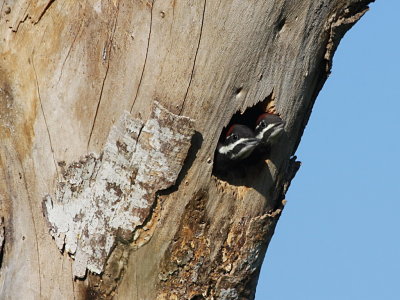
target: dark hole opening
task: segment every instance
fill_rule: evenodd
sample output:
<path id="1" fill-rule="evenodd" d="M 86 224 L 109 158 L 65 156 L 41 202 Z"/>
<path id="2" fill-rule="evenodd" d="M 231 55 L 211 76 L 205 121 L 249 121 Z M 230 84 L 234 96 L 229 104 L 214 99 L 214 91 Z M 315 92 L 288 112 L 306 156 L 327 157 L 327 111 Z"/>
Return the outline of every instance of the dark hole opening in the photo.
<path id="1" fill-rule="evenodd" d="M 286 22 L 286 18 L 282 18 L 278 23 L 277 27 L 278 31 L 281 31 L 284 26 Z"/>
<path id="2" fill-rule="evenodd" d="M 258 176 L 266 167 L 265 159 L 268 155 L 268 150 L 262 149 L 264 150 L 257 149 L 252 155 L 245 159 L 237 161 L 221 161 L 218 157 L 217 150 L 214 152 L 214 158 L 213 175 L 220 179 L 228 182 L 233 185 L 242 186 L 240 185 L 251 186 L 254 180 L 254 176 Z M 242 113 L 239 111 L 233 115 L 228 125 L 224 127 L 220 136 L 217 149 L 222 145 L 226 138 L 228 131 L 232 125 L 237 124 L 244 125 L 254 131 L 256 126 L 256 122 L 260 115 L 264 114 L 266 112 L 272 112 L 270 107 L 272 98 L 271 95 L 262 101 L 253 106 L 248 108 Z"/>
<path id="3" fill-rule="evenodd" d="M 243 88 L 241 87 L 240 87 L 236 89 L 235 93 L 236 95 L 240 94 Z"/>
<path id="4" fill-rule="evenodd" d="M 245 125 L 251 128 L 252 129 L 254 129 L 258 117 L 262 114 L 268 111 L 268 105 L 271 101 L 271 97 L 269 96 L 262 101 L 253 106 L 246 109 L 245 112 L 241 113 L 240 111 L 236 113 L 232 116 L 231 120 L 227 126 L 223 129 L 220 137 L 220 141 L 224 140 L 224 139 L 229 128 L 234 124 L 240 124 Z"/>

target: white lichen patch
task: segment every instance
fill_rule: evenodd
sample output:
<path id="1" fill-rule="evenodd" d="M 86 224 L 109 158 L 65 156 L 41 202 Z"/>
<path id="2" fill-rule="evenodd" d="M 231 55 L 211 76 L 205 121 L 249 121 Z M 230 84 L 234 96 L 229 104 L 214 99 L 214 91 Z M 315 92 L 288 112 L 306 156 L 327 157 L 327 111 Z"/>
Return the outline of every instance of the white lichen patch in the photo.
<path id="1" fill-rule="evenodd" d="M 190 146 L 191 138 L 194 132 L 192 120 L 171 113 L 156 102 L 150 118 L 144 125 L 139 119 L 133 119 L 128 112 L 124 113 L 120 120 L 112 127 L 101 155 L 89 154 L 79 161 L 71 164 L 64 173 L 63 179 L 58 185 L 54 197 L 47 195 L 44 200 L 44 211 L 50 226 L 50 232 L 60 250 L 64 249 L 75 258 L 73 269 L 74 277 L 84 277 L 87 269 L 95 273 L 101 273 L 117 237 L 130 240 L 136 227 L 142 225 L 150 214 L 158 191 L 166 189 L 174 184 L 182 167 Z"/>
<path id="2" fill-rule="evenodd" d="M 0 255 L 2 251 L 5 238 L 5 234 L 4 227 L 3 222 L 4 224 L 3 218 L 0 217 Z"/>

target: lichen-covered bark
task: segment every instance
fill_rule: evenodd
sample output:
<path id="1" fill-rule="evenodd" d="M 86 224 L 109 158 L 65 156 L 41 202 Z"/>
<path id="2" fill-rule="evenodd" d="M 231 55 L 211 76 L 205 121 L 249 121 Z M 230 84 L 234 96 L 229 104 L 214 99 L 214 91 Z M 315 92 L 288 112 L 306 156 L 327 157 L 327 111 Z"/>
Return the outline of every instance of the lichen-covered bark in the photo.
<path id="1" fill-rule="evenodd" d="M 0 268 L 1 266 L 2 259 L 3 253 L 3 249 L 5 234 L 5 232 L 3 224 L 3 218 L 0 218 Z"/>
<path id="2" fill-rule="evenodd" d="M 166 189 L 175 183 L 189 149 L 194 127 L 190 119 L 170 113 L 156 102 L 154 109 L 149 120 L 144 125 L 140 120 L 132 118 L 128 112 L 123 113 L 121 119 L 111 130 L 102 155 L 89 154 L 77 162 L 71 164 L 63 173 L 64 178 L 58 185 L 54 200 L 47 194 L 44 203 L 45 215 L 50 224 L 50 232 L 55 239 L 59 249 L 74 255 L 73 275 L 81 278 L 85 276 L 87 270 L 99 274 L 103 272 L 103 267 L 117 239 L 130 241 L 136 227 L 141 226 L 151 213 L 157 192 Z"/>
<path id="3" fill-rule="evenodd" d="M 164 0 L 122 1 L 118 0 L 58 1 L 0 0 L 0 187 L 0 216 L 5 220 L 0 275 L 0 293 L 4 299 L 82 299 L 86 298 L 143 299 L 249 299 L 253 297 L 261 263 L 286 199 L 285 193 L 299 165 L 293 157 L 317 95 L 330 72 L 332 57 L 342 36 L 366 11 L 369 0 L 330 0 L 270 1 Z M 213 175 L 213 156 L 220 134 L 236 112 L 244 112 L 250 108 L 278 112 L 286 122 L 286 136 L 268 158 L 237 172 L 226 180 Z M 157 101 L 166 109 L 161 119 L 152 109 Z M 182 148 L 173 146 L 178 133 L 185 136 Z M 196 120 L 187 156 L 191 127 L 189 119 Z M 249 113 L 248 125 L 255 122 Z"/>

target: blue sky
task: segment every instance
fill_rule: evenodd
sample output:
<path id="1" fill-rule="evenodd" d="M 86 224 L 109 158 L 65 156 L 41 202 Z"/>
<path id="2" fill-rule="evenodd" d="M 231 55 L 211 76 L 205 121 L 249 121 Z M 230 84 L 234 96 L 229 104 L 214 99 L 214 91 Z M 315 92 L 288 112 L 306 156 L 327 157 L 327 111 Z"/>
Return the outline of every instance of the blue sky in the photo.
<path id="1" fill-rule="evenodd" d="M 370 10 L 344 37 L 334 57 L 332 73 L 319 95 L 297 153 L 298 158 L 302 161 L 302 167 L 293 181 L 286 198 L 288 202 L 281 217 L 265 258 L 257 290 L 256 300 L 345 300 L 400 299 L 400 117 L 400 32 L 400 0 L 378 0 L 370 5 Z"/>

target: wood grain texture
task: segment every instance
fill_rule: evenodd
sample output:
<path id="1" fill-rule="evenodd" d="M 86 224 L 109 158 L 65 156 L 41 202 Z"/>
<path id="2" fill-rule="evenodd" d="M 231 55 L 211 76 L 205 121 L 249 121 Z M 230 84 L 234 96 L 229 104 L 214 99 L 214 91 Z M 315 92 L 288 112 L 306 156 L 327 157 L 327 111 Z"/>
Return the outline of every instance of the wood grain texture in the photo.
<path id="1" fill-rule="evenodd" d="M 285 201 L 285 193 L 299 165 L 290 157 L 294 154 L 312 109 L 313 104 L 330 71 L 333 55 L 342 36 L 367 11 L 370 0 L 302 0 L 298 1 L 188 0 L 141 0 L 129 1 L 107 0 L 70 1 L 64 0 L 0 1 L 0 157 L 0 215 L 4 220 L 4 242 L 0 272 L 0 293 L 4 299 L 211 299 L 252 299 L 262 261 Z M 175 185 L 156 195 L 150 216 L 136 229 L 131 240 L 116 242 L 101 275 L 90 274 L 82 280 L 73 280 L 73 258 L 58 250 L 42 211 L 42 199 L 62 179 L 62 166 L 67 165 L 92 152 L 101 153 L 112 126 L 126 110 L 144 123 L 150 118 L 152 105 L 155 99 L 171 112 L 195 120 L 195 130 L 188 156 Z M 242 112 L 260 102 L 280 114 L 285 121 L 287 137 L 272 153 L 269 159 L 250 168 L 228 182 L 212 175 L 214 151 L 221 133 L 236 112 Z"/>

